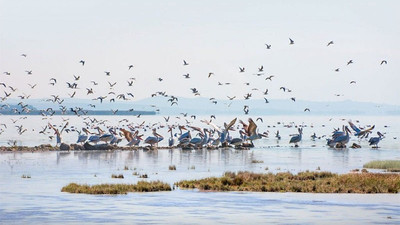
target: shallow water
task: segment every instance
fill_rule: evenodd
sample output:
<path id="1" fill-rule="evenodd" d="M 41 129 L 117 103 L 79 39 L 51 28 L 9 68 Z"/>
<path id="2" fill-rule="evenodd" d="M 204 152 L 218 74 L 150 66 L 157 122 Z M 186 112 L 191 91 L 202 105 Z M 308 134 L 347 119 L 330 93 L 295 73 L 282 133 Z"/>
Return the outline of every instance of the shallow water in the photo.
<path id="1" fill-rule="evenodd" d="M 171 192 L 151 193 L 131 193 L 127 195 L 109 196 L 98 196 L 64 193 L 60 192 L 62 187 L 71 182 L 94 184 L 103 183 L 135 183 L 139 180 L 162 180 L 171 184 L 182 179 L 190 179 L 221 175 L 225 171 L 238 171 L 242 170 L 265 172 L 266 167 L 272 172 L 287 171 L 315 170 L 319 166 L 323 170 L 345 173 L 352 169 L 361 168 L 362 164 L 370 160 L 390 157 L 400 160 L 400 151 L 388 150 L 353 150 L 341 151 L 312 148 L 272 148 L 243 151 L 231 150 L 196 150 L 188 151 L 176 149 L 172 150 L 144 151 L 115 151 L 105 152 L 95 151 L 73 152 L 15 153 L 0 153 L 0 221 L 5 224 L 16 223 L 96 223 L 155 224 L 164 223 L 197 224 L 201 223 L 214 224 L 229 223 L 236 224 L 268 222 L 290 224 L 349 223 L 353 224 L 378 223 L 400 223 L 400 194 L 361 195 L 355 194 L 316 194 L 282 193 L 226 193 L 200 192 L 196 190 L 176 190 Z M 149 179 L 139 179 L 132 173 L 148 174 Z M 123 174 L 126 179 L 112 179 L 110 174 Z M 177 171 L 168 170 L 169 165 L 176 165 Z M 22 179 L 21 174 L 30 175 L 31 179 Z M 263 163 L 251 163 L 252 159 L 264 161 Z M 126 165 L 130 170 L 123 170 Z"/>
<path id="2" fill-rule="evenodd" d="M 182 179 L 194 179 L 213 176 L 220 176 L 226 171 L 278 172 L 283 171 L 297 172 L 307 170 L 315 171 L 318 167 L 323 171 L 346 173 L 353 169 L 361 169 L 363 164 L 371 160 L 380 159 L 400 159 L 400 153 L 397 140 L 392 138 L 399 134 L 398 120 L 391 118 L 390 125 L 385 131 L 387 137 L 382 142 L 380 149 L 371 149 L 364 140 L 359 142 L 364 148 L 337 150 L 326 148 L 323 140 L 312 141 L 308 138 L 311 132 L 319 134 L 327 133 L 340 124 L 340 119 L 328 127 L 317 126 L 327 121 L 321 118 L 294 118 L 309 124 L 314 120 L 314 128 L 309 127 L 299 148 L 290 147 L 287 143 L 289 134 L 294 133 L 295 128 L 280 128 L 282 139 L 279 143 L 273 137 L 256 141 L 256 148 L 249 150 L 222 149 L 214 150 L 182 150 L 178 149 L 151 151 L 94 151 L 18 153 L 0 152 L 0 224 L 24 224 L 28 223 L 43 224 L 76 223 L 145 224 L 251 224 L 257 223 L 302 224 L 361 224 L 400 223 L 400 194 L 378 194 L 374 195 L 342 194 L 273 193 L 203 192 L 192 190 L 175 190 L 171 192 L 149 193 L 130 193 L 126 195 L 102 196 L 62 193 L 60 188 L 71 182 L 92 184 L 107 183 L 135 183 L 139 180 L 161 180 L 171 184 Z M 382 131 L 387 120 L 369 117 L 362 121 L 378 123 L 377 128 Z M 26 134 L 21 141 L 28 144 L 35 136 Z M 112 179 L 110 174 L 123 174 L 125 179 Z M 142 179 L 132 173 L 148 174 L 149 179 Z M 168 170 L 168 165 L 176 165 L 177 171 Z M 31 175 L 30 179 L 21 178 L 22 174 Z M 75 133 L 64 140 L 77 138 Z M 3 132 L 1 142 L 7 136 Z M 251 163 L 254 159 L 263 163 Z M 36 123 L 41 117 L 34 117 Z M 271 132 L 278 128 L 270 128 Z M 129 169 L 123 170 L 126 165 Z M 118 119 L 114 117 L 108 120 Z"/>

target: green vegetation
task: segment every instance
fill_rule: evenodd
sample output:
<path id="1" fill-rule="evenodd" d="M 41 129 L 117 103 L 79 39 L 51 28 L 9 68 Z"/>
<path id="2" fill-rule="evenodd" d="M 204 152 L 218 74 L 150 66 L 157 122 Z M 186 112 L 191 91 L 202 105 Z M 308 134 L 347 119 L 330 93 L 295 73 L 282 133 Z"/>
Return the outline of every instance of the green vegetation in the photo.
<path id="1" fill-rule="evenodd" d="M 171 191 L 171 188 L 169 184 L 158 181 L 147 182 L 145 181 L 140 181 L 136 184 L 110 184 L 88 185 L 84 185 L 73 183 L 71 183 L 61 189 L 62 192 L 76 193 L 95 194 L 126 194 L 129 192 L 148 192 L 167 191 Z"/>
<path id="2" fill-rule="evenodd" d="M 399 172 L 400 170 L 400 160 L 375 160 L 377 161 L 372 161 L 367 163 L 363 165 L 364 168 L 379 169 L 385 169 L 390 172 Z"/>
<path id="3" fill-rule="evenodd" d="M 400 175 L 396 174 L 362 173 L 346 174 L 340 175 L 328 172 L 312 172 L 306 171 L 294 175 L 288 172 L 283 172 L 275 174 L 269 173 L 265 174 L 248 172 L 237 172 L 239 173 L 226 172 L 223 176 L 218 178 L 214 177 L 197 180 L 186 180 L 174 184 L 182 188 L 216 191 L 243 191 L 266 192 L 301 192 L 324 193 L 400 193 Z"/>

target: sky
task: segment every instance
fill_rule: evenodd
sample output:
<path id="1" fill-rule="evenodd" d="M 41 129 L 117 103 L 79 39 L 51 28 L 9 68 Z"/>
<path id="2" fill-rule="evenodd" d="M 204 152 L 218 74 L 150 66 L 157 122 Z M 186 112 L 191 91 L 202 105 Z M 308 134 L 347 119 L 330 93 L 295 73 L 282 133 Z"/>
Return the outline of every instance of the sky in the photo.
<path id="1" fill-rule="evenodd" d="M 25 0 L 0 0 L 0 81 L 18 89 L 11 97 L 15 98 L 19 95 L 31 95 L 30 98 L 46 98 L 53 94 L 67 97 L 76 90 L 76 98 L 93 98 L 106 95 L 110 92 L 134 94 L 136 100 L 147 98 L 157 91 L 166 91 L 169 95 L 195 97 L 189 88 L 196 88 L 203 97 L 222 99 L 232 96 L 242 99 L 246 93 L 252 93 L 252 98 L 283 99 L 292 98 L 313 101 L 338 101 L 347 100 L 400 105 L 399 76 L 400 62 L 400 48 L 398 42 L 400 27 L 399 1 L 338 0 L 332 1 L 181 1 L 137 1 L 71 0 L 67 1 Z M 77 90 L 68 89 L 66 82 L 74 82 L 74 75 L 80 77 Z M 254 75 L 263 64 L 265 74 L 261 76 Z M 0 96 L 11 90 L 0 85 Z M 49 85 L 49 78 L 57 78 L 56 86 Z M 86 96 L 86 88 L 93 88 L 95 93 Z M 134 86 L 127 86 L 130 78 L 136 78 Z M 191 78 L 186 80 L 182 75 L 188 72 Z M 291 89 L 290 93 L 282 91 L 280 87 Z M 245 67 L 245 73 L 239 73 L 239 67 Z M 266 97 L 262 93 L 267 87 L 269 91 Z M 295 44 L 289 46 L 289 38 L 293 39 Z M 117 84 L 111 90 L 108 82 Z M 388 64 L 380 65 L 381 60 L 387 60 Z M 80 65 L 79 60 L 85 60 L 85 66 Z M 94 86 L 90 81 L 96 81 L 100 85 Z M 32 75 L 27 75 L 26 70 L 32 70 Z M 232 84 L 219 86 L 218 82 Z M 264 78 L 274 75 L 271 81 Z M 267 49 L 265 44 L 270 44 L 272 49 Z M 110 71 L 110 76 L 106 76 L 104 71 Z M 183 59 L 190 65 L 183 66 Z M 353 64 L 347 65 L 348 60 L 353 60 Z M 9 77 L 2 72 L 11 72 Z M 335 44 L 326 46 L 331 40 Z M 38 85 L 33 89 L 27 85 Z M 132 63 L 133 69 L 127 69 Z"/>

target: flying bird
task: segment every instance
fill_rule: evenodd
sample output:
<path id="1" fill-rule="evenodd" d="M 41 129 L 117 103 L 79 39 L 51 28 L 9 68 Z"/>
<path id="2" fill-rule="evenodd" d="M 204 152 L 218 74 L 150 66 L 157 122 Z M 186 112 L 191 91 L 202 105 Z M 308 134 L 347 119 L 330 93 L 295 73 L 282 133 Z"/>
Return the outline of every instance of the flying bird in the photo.
<path id="1" fill-rule="evenodd" d="M 387 61 L 386 60 L 382 60 L 380 64 L 380 65 L 385 64 L 387 64 Z"/>
<path id="2" fill-rule="evenodd" d="M 185 60 L 183 60 L 183 64 L 184 66 L 189 65 Z"/>
<path id="3" fill-rule="evenodd" d="M 271 45 L 265 44 L 267 48 L 267 49 L 271 49 Z"/>
<path id="4" fill-rule="evenodd" d="M 267 77 L 266 76 L 265 80 L 268 80 L 272 81 L 272 79 L 274 76 L 275 75 L 271 75 Z"/>
<path id="5" fill-rule="evenodd" d="M 290 45 L 293 45 L 294 43 L 294 41 L 290 38 L 289 37 L 290 43 Z"/>
<path id="6" fill-rule="evenodd" d="M 328 46 L 334 44 L 334 43 L 335 42 L 331 41 L 326 45 Z"/>
<path id="7" fill-rule="evenodd" d="M 239 67 L 239 71 L 240 70 L 239 72 L 243 72 L 245 71 L 245 68 L 243 67 Z"/>
<path id="8" fill-rule="evenodd" d="M 79 64 L 80 63 L 81 63 L 83 67 L 85 63 L 85 61 L 84 60 L 80 60 Z"/>
<path id="9" fill-rule="evenodd" d="M 354 63 L 353 62 L 353 60 L 349 60 L 347 63 L 347 65 Z"/>

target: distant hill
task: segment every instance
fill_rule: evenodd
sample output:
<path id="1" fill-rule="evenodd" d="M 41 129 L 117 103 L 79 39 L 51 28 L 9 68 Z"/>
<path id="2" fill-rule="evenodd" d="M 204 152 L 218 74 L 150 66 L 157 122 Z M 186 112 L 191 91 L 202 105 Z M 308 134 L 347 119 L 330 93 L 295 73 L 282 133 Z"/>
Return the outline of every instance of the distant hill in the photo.
<path id="1" fill-rule="evenodd" d="M 124 101 L 120 100 L 112 103 L 105 101 L 102 103 L 88 99 L 65 99 L 62 105 L 69 109 L 71 108 L 80 107 L 93 113 L 100 112 L 107 114 L 111 114 L 111 110 L 120 110 L 117 115 L 129 110 L 135 115 L 139 114 L 153 114 L 158 113 L 162 115 L 175 115 L 181 113 L 186 113 L 199 115 L 202 114 L 244 114 L 242 106 L 247 105 L 249 108 L 249 115 L 400 115 L 400 106 L 361 102 L 348 101 L 326 102 L 320 102 L 297 100 L 296 101 L 277 99 L 270 99 L 269 103 L 265 103 L 264 99 L 235 100 L 231 101 L 227 100 L 214 100 L 218 103 L 215 104 L 207 98 L 200 97 L 192 98 L 184 98 L 180 97 L 176 105 L 172 106 L 167 97 L 157 96 L 156 97 L 144 99 L 136 101 Z M 31 108 L 40 110 L 50 108 L 58 110 L 61 105 L 39 99 L 24 100 L 24 104 L 28 104 Z M 11 105 L 16 106 L 20 100 L 16 99 L 10 99 L 6 102 Z M 311 111 L 304 112 L 305 108 L 309 108 Z M 95 108 L 88 105 L 95 104 Z"/>

